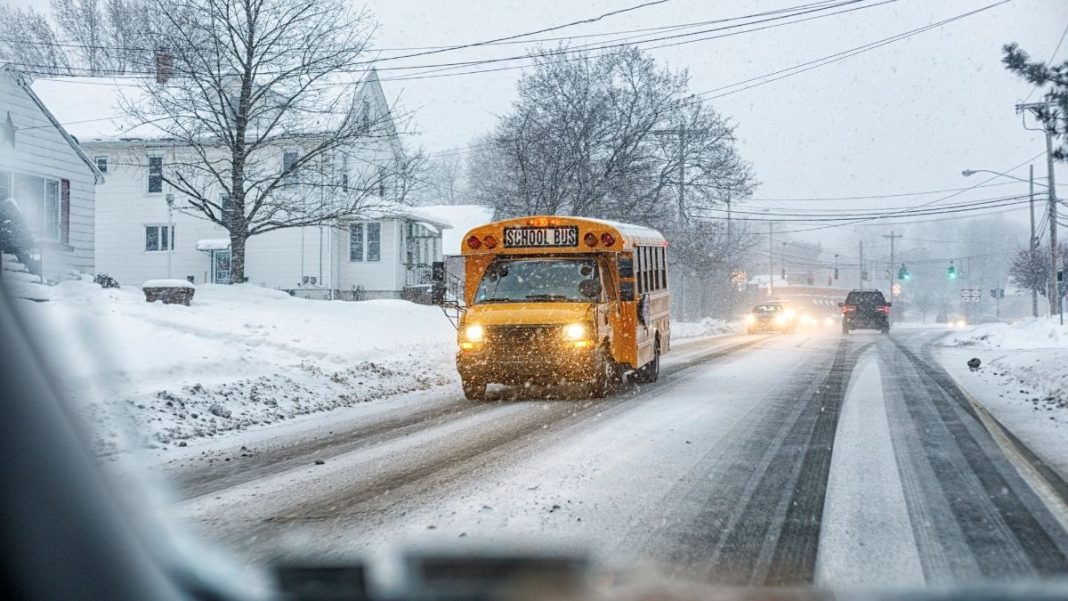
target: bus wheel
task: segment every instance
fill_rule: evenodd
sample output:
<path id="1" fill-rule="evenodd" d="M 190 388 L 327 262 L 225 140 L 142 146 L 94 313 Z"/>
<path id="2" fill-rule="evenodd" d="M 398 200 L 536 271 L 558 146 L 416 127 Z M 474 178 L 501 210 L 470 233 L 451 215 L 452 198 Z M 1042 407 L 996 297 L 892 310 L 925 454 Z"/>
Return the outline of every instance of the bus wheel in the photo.
<path id="1" fill-rule="evenodd" d="M 479 380 L 469 379 L 462 379 L 462 386 L 465 397 L 469 400 L 474 401 L 480 401 L 485 400 L 486 396 L 487 383 Z"/>
<path id="2" fill-rule="evenodd" d="M 652 383 L 657 381 L 659 376 L 660 350 L 659 340 L 655 342 L 654 354 L 654 358 L 648 363 L 637 370 L 636 375 L 636 380 L 641 383 Z"/>
<path id="3" fill-rule="evenodd" d="M 597 353 L 595 361 L 595 369 L 594 378 L 590 385 L 590 396 L 593 398 L 602 398 L 606 396 L 613 382 L 617 380 L 617 367 L 606 349 L 601 348 Z"/>

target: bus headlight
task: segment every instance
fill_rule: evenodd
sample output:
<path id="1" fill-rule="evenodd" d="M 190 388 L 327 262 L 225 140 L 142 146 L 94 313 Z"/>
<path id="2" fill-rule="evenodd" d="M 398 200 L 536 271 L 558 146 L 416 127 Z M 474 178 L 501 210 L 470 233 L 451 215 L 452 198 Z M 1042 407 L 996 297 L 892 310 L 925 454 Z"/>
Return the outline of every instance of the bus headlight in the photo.
<path id="1" fill-rule="evenodd" d="M 757 321 L 755 316 L 751 314 L 747 314 L 745 317 L 745 322 L 748 324 L 753 324 Z"/>
<path id="2" fill-rule="evenodd" d="M 585 338 L 587 334 L 587 329 L 584 323 L 572 323 L 565 326 L 564 331 L 565 338 L 570 341 L 577 341 Z"/>
<path id="3" fill-rule="evenodd" d="M 485 334 L 485 330 L 483 326 L 479 324 L 471 324 L 465 328 L 464 333 L 465 339 L 470 342 L 482 342 Z"/>

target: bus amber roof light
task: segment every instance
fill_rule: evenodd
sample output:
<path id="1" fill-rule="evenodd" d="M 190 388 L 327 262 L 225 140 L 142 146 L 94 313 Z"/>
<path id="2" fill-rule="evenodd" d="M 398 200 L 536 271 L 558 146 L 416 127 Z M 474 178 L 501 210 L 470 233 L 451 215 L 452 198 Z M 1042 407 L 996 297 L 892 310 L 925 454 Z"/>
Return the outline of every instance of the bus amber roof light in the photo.
<path id="1" fill-rule="evenodd" d="M 597 235 L 591 232 L 585 233 L 584 240 L 585 244 L 590 247 L 594 247 L 597 245 L 598 241 Z"/>
<path id="2" fill-rule="evenodd" d="M 468 238 L 467 243 L 468 247 L 472 249 L 476 249 L 480 248 L 482 243 L 480 239 L 476 236 L 473 235 Z"/>
<path id="3" fill-rule="evenodd" d="M 488 235 L 483 238 L 482 242 L 485 244 L 486 248 L 492 250 L 497 246 L 497 240 L 493 235 Z"/>
<path id="4" fill-rule="evenodd" d="M 601 235 L 601 241 L 603 245 L 609 247 L 615 244 L 615 238 L 610 232 L 606 232 Z"/>

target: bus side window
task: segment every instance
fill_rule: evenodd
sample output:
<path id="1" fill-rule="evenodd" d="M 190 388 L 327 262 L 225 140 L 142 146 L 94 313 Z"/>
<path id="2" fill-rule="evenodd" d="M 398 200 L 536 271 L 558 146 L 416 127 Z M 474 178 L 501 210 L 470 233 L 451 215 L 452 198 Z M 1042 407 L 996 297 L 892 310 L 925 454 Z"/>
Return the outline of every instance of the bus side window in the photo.
<path id="1" fill-rule="evenodd" d="M 641 295 L 645 290 L 645 249 L 639 247 L 634 249 L 634 279 L 638 281 L 638 294 Z"/>
<path id="2" fill-rule="evenodd" d="M 666 248 L 662 247 L 659 249 L 662 259 L 661 283 L 663 288 L 667 289 L 668 285 L 667 274 L 668 273 L 666 255 Z"/>
<path id="3" fill-rule="evenodd" d="M 653 282 L 653 290 L 659 290 L 662 288 L 660 281 L 660 275 L 662 268 L 662 261 L 660 252 L 660 248 L 653 248 L 652 253 L 654 260 L 654 268 L 652 272 Z"/>

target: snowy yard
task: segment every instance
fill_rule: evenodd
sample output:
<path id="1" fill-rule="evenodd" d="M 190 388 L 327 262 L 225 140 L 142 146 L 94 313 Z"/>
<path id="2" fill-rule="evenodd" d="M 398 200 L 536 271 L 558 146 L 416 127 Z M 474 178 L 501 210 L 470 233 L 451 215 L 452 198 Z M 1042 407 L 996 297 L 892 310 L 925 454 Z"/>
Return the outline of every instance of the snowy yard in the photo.
<path id="1" fill-rule="evenodd" d="M 88 281 L 66 282 L 52 289 L 53 302 L 23 304 L 35 325 L 44 329 L 41 339 L 63 341 L 52 346 L 65 393 L 98 429 L 96 443 L 103 452 L 121 446 L 124 433 L 116 431 L 125 413 L 132 417 L 141 444 L 181 444 L 182 439 L 215 435 L 453 383 L 456 378 L 453 363 L 454 330 L 439 309 L 401 301 L 333 302 L 296 299 L 282 292 L 246 285 L 231 286 L 199 285 L 191 307 L 145 302 L 140 288 L 102 289 Z"/>
<path id="2" fill-rule="evenodd" d="M 1056 320 L 1042 319 L 1026 319 L 1013 324 L 996 323 L 982 325 L 947 336 L 942 342 L 941 360 L 956 380 L 984 405 L 993 415 L 1036 452 L 1059 469 L 1062 474 L 1068 474 L 1068 368 L 1068 326 L 1060 326 Z M 982 367 L 976 372 L 970 372 L 965 362 L 972 357 L 982 360 Z"/>
<path id="3" fill-rule="evenodd" d="M 106 453 L 132 444 L 151 446 L 184 446 L 187 439 L 213 437 L 373 401 L 387 400 L 409 392 L 439 388 L 445 393 L 460 395 L 454 361 L 455 333 L 440 309 L 396 300 L 333 302 L 298 299 L 277 291 L 249 285 L 198 285 L 191 307 L 146 302 L 138 288 L 102 289 L 89 281 L 75 281 L 44 289 L 52 301 L 21 303 L 43 339 L 63 342 L 51 345 L 62 392 L 93 426 L 96 448 Z M 675 323 L 672 334 L 677 339 L 703 337 L 733 332 L 731 325 L 717 319 L 696 323 Z M 132 438 L 118 426 L 132 419 Z"/>

